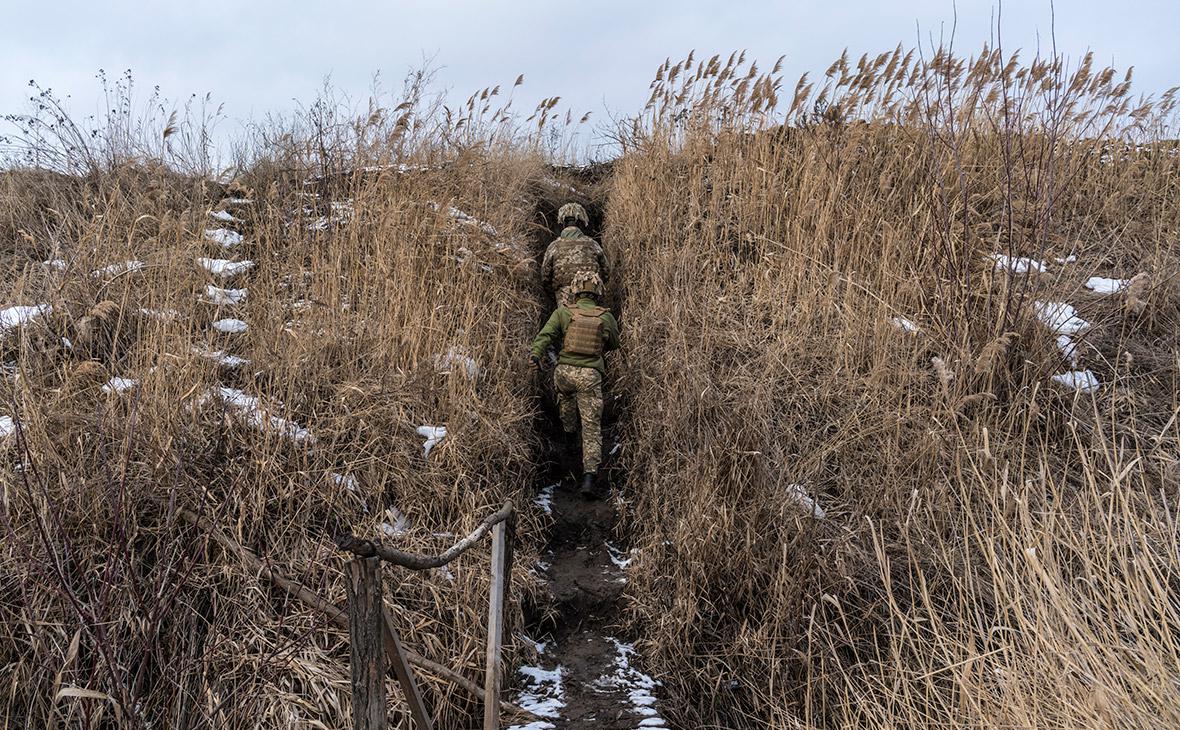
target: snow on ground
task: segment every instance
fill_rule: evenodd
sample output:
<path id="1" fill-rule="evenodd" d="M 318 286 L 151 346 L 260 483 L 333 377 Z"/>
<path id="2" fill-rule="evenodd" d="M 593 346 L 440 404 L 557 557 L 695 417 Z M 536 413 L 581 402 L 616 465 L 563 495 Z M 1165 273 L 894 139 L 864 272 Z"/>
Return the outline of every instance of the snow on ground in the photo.
<path id="1" fill-rule="evenodd" d="M 49 314 L 53 311 L 51 305 L 47 304 L 30 305 L 19 305 L 0 310 L 0 336 Z"/>
<path id="2" fill-rule="evenodd" d="M 1035 301 L 1034 310 L 1039 320 L 1056 335 L 1056 343 L 1064 358 L 1074 367 L 1078 364 L 1079 354 L 1074 336 L 1085 332 L 1091 327 L 1090 323 L 1078 316 L 1076 309 L 1067 303 Z M 1091 370 L 1071 371 L 1051 376 L 1052 380 L 1060 384 L 1073 387 L 1082 392 L 1087 392 L 1097 389 L 1101 382 Z"/>
<path id="3" fill-rule="evenodd" d="M 891 319 L 890 322 L 896 328 L 904 332 L 914 334 L 920 332 L 919 326 L 906 317 L 896 316 Z"/>
<path id="4" fill-rule="evenodd" d="M 249 260 L 235 261 L 224 259 L 215 259 L 202 257 L 197 259 L 198 265 L 205 269 L 215 276 L 222 278 L 230 278 L 249 271 L 254 267 L 254 262 Z"/>
<path id="5" fill-rule="evenodd" d="M 234 355 L 229 354 L 221 350 L 206 350 L 195 346 L 193 349 L 194 354 L 206 359 L 214 362 L 220 366 L 232 369 L 244 366 L 249 364 L 251 360 Z"/>
<path id="6" fill-rule="evenodd" d="M 994 263 L 995 269 L 999 270 L 1006 269 L 1014 273 L 1026 273 L 1030 271 L 1034 271 L 1038 273 L 1043 273 L 1047 269 L 1046 264 L 1042 261 L 1025 257 L 1016 257 L 1004 254 L 994 253 L 989 255 Z"/>
<path id="7" fill-rule="evenodd" d="M 498 232 L 495 227 L 474 217 L 467 213 L 452 206 L 448 206 L 447 211 L 447 216 L 459 223 L 475 227 L 490 235 L 495 236 Z M 427 204 L 433 210 L 440 210 L 439 204 L 432 201 Z"/>
<path id="8" fill-rule="evenodd" d="M 1070 335 L 1060 334 L 1056 338 L 1056 344 L 1063 357 L 1072 365 L 1076 365 L 1079 358 L 1078 348 L 1076 343 Z"/>
<path id="9" fill-rule="evenodd" d="M 222 228 L 205 230 L 204 235 L 206 240 L 219 244 L 224 248 L 231 248 L 241 244 L 244 238 L 241 234 L 230 229 Z"/>
<path id="10" fill-rule="evenodd" d="M 1085 284 L 1086 288 L 1100 294 L 1112 294 L 1117 292 L 1129 284 L 1129 280 L 1124 280 L 1095 276 L 1089 278 Z"/>
<path id="11" fill-rule="evenodd" d="M 604 692 L 623 691 L 627 693 L 630 704 L 629 711 L 642 718 L 638 724 L 642 728 L 668 728 L 667 724 L 659 714 L 655 707 L 656 701 L 653 691 L 660 683 L 631 665 L 630 659 L 635 653 L 634 645 L 622 642 L 612 637 L 607 638 L 615 645 L 617 653 L 614 663 L 614 672 L 599 677 L 592 686 L 597 691 Z"/>
<path id="12" fill-rule="evenodd" d="M 227 199 L 227 205 L 249 205 L 253 203 L 252 199 L 239 197 L 231 197 Z"/>
<path id="13" fill-rule="evenodd" d="M 221 222 L 231 223 L 242 222 L 226 210 L 222 210 L 220 211 L 209 211 L 209 216 Z"/>
<path id="14" fill-rule="evenodd" d="M 1033 306 L 1038 319 L 1044 324 L 1055 334 L 1072 335 L 1082 333 L 1090 328 L 1090 323 L 1079 317 L 1076 310 L 1072 305 L 1062 302 L 1053 302 L 1035 301 Z"/>
<path id="15" fill-rule="evenodd" d="M 116 376 L 111 378 L 107 383 L 102 386 L 102 391 L 108 393 L 121 393 L 131 389 L 138 385 L 138 381 L 134 379 Z"/>
<path id="16" fill-rule="evenodd" d="M 58 271 L 64 271 L 69 265 L 67 261 L 60 259 L 51 259 L 43 262 L 43 266 Z"/>
<path id="17" fill-rule="evenodd" d="M 5 438 L 16 433 L 16 425 L 13 419 L 8 416 L 0 416 L 0 439 Z"/>
<path id="18" fill-rule="evenodd" d="M 527 687 L 521 690 L 514 703 L 542 718 L 555 719 L 560 718 L 560 710 L 565 707 L 564 668 L 559 665 L 554 669 L 548 670 L 538 666 L 522 666 L 517 671 L 526 678 Z M 554 723 L 543 720 L 537 720 L 527 724 L 510 726 L 509 730 L 550 730 L 556 727 Z"/>
<path id="19" fill-rule="evenodd" d="M 358 481 L 354 476 L 337 473 L 331 473 L 330 476 L 336 484 L 344 487 L 350 491 L 355 493 L 359 491 L 358 486 Z"/>
<path id="20" fill-rule="evenodd" d="M 554 494 L 557 484 L 551 484 L 541 489 L 535 498 L 534 503 L 547 515 L 551 515 Z"/>
<path id="21" fill-rule="evenodd" d="M 476 360 L 465 353 L 463 349 L 451 346 L 444 354 L 436 355 L 434 359 L 435 367 L 438 373 L 446 375 L 456 372 L 462 372 L 472 379 L 478 378 L 482 374 L 482 369 Z"/>
<path id="22" fill-rule="evenodd" d="M 298 443 L 315 441 L 309 430 L 279 416 L 268 415 L 260 399 L 235 388 L 221 386 L 212 391 L 228 409 L 234 411 L 244 423 L 264 432 L 275 432 Z"/>
<path id="23" fill-rule="evenodd" d="M 437 444 L 446 437 L 447 431 L 445 426 L 428 426 L 424 425 L 417 428 L 417 433 L 425 439 L 424 447 L 424 458 L 428 458 L 431 451 Z"/>
<path id="24" fill-rule="evenodd" d="M 96 277 L 105 276 L 114 276 L 125 273 L 140 271 L 146 267 L 145 262 L 134 260 L 129 260 L 122 262 L 117 262 L 95 270 L 91 272 L 91 275 Z"/>
<path id="25" fill-rule="evenodd" d="M 1056 258 L 1055 260 L 1058 264 L 1065 265 L 1071 264 L 1076 262 L 1078 258 L 1076 254 L 1071 254 L 1063 258 L 1061 257 Z"/>
<path id="26" fill-rule="evenodd" d="M 207 302 L 219 306 L 227 306 L 241 304 L 246 300 L 248 293 L 248 289 L 244 288 L 238 289 L 230 289 L 218 287 L 210 284 L 205 287 L 205 297 Z"/>
<path id="27" fill-rule="evenodd" d="M 629 566 L 633 559 L 630 554 L 617 547 L 608 541 L 605 545 L 607 549 L 609 558 L 613 564 L 621 570 L 625 570 Z"/>
<path id="28" fill-rule="evenodd" d="M 787 496 L 811 516 L 820 521 L 826 517 L 826 512 L 807 492 L 804 485 L 793 483 L 786 486 Z"/>
<path id="29" fill-rule="evenodd" d="M 144 316 L 163 321 L 172 321 L 181 315 L 178 311 L 170 309 L 159 309 L 139 308 L 139 313 Z"/>
<path id="30" fill-rule="evenodd" d="M 392 539 L 404 536 L 409 531 L 409 525 L 408 518 L 397 507 L 391 506 L 384 511 L 383 516 L 386 519 L 379 525 L 379 529 L 385 537 Z"/>
<path id="31" fill-rule="evenodd" d="M 243 333 L 248 330 L 248 324 L 243 320 L 232 318 L 225 318 L 213 322 L 211 326 L 218 331 L 223 333 L 230 334 Z"/>
<path id="32" fill-rule="evenodd" d="M 1050 378 L 1055 382 L 1068 387 L 1072 387 L 1081 392 L 1090 392 L 1096 390 L 1100 387 L 1101 383 L 1097 376 L 1091 371 L 1087 369 L 1079 371 L 1075 370 L 1055 375 Z"/>

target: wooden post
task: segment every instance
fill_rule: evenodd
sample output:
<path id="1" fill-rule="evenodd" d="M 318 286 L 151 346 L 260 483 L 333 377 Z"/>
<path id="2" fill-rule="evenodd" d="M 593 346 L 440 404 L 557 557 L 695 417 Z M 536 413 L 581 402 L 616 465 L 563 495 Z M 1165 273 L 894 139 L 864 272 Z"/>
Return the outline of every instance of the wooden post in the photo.
<path id="1" fill-rule="evenodd" d="M 402 688 L 412 715 L 414 727 L 418 730 L 433 730 L 432 720 L 426 709 L 416 683 L 404 649 L 394 628 L 388 608 L 384 607 L 384 636 L 385 650 L 395 674 Z"/>
<path id="2" fill-rule="evenodd" d="M 506 538 L 507 530 L 504 522 L 500 522 L 493 528 L 492 563 L 492 570 L 489 600 L 487 654 L 486 662 L 484 730 L 499 730 L 500 700 L 500 675 L 499 668 L 504 617 L 503 611 L 506 588 L 505 572 L 506 562 Z"/>
<path id="3" fill-rule="evenodd" d="M 385 666 L 383 637 L 384 629 L 383 595 L 379 557 L 364 558 L 356 557 L 349 564 L 348 597 L 349 631 L 351 647 L 351 665 L 353 730 L 386 730 L 385 678 Z"/>

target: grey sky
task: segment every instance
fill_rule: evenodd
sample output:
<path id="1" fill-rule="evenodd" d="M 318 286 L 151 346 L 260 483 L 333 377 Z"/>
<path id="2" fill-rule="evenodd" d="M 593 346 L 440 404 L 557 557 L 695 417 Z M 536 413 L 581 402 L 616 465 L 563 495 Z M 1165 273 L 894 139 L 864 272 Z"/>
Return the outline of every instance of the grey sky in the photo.
<path id="1" fill-rule="evenodd" d="M 437 81 L 460 98 L 485 85 L 509 84 L 522 72 L 527 80 L 517 94 L 518 110 L 529 108 L 541 97 L 558 95 L 577 112 L 590 110 L 601 123 L 607 109 L 633 114 L 645 102 L 653 72 L 666 56 L 677 60 L 695 48 L 698 57 L 744 49 L 767 65 L 783 53 L 789 85 L 805 70 L 820 74 L 846 46 L 853 56 L 916 44 L 919 36 L 949 31 L 955 8 L 950 0 L 784 2 L 621 0 L 576 3 L 439 0 L 432 2 L 349 0 L 319 3 L 264 0 L 177 2 L 2 0 L 5 29 L 0 36 L 0 112 L 22 111 L 30 78 L 72 97 L 72 108 L 83 114 L 96 109 L 99 67 L 114 75 L 130 67 L 141 91 L 158 84 L 171 100 L 208 92 L 225 105 L 229 126 L 313 99 L 325 76 L 359 102 L 366 98 L 373 74 L 381 71 L 387 88 L 397 88 L 405 71 L 430 56 L 440 68 Z M 1155 94 L 1180 82 L 1175 32 L 1180 26 L 1180 3 L 1157 0 L 1057 0 L 1056 46 L 1074 58 L 1091 49 L 1099 62 L 1136 67 L 1136 90 Z M 1050 20 L 1049 0 L 1006 3 L 1002 27 L 1005 48 L 1023 47 L 1029 57 L 1038 42 L 1048 48 Z M 966 54 L 977 50 L 988 38 L 995 0 L 959 0 L 956 47 Z"/>

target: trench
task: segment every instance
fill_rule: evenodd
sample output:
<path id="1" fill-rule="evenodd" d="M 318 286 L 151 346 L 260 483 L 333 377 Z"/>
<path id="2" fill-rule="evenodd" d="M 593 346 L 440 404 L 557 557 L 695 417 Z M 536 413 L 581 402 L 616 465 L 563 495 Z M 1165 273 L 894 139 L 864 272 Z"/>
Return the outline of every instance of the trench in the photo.
<path id="1" fill-rule="evenodd" d="M 642 671 L 642 662 L 622 624 L 629 549 L 620 526 L 615 500 L 626 479 L 612 459 L 620 448 L 615 421 L 625 399 L 611 387 L 611 358 L 608 354 L 607 390 L 604 394 L 603 463 L 599 472 L 611 494 L 595 500 L 583 498 L 578 490 L 580 473 L 580 440 L 566 441 L 558 420 L 551 366 L 536 377 L 534 385 L 541 405 L 536 422 L 540 464 L 536 502 L 552 519 L 547 544 L 533 569 L 549 586 L 548 604 L 525 607 L 525 632 L 538 646 L 537 662 L 517 668 L 513 700 L 538 712 L 544 719 L 512 727 L 516 730 L 575 729 L 669 728 L 659 709 L 658 683 Z M 553 189 L 539 197 L 533 243 L 539 263 L 547 244 L 559 233 L 555 219 L 558 206 L 571 199 L 587 208 L 592 222 L 586 233 L 601 241 L 603 202 L 603 172 L 585 170 L 573 185 L 591 192 L 581 194 Z M 615 313 L 627 334 L 608 280 L 605 305 Z M 537 292 L 545 297 L 544 318 L 552 312 L 553 302 L 545 292 Z"/>

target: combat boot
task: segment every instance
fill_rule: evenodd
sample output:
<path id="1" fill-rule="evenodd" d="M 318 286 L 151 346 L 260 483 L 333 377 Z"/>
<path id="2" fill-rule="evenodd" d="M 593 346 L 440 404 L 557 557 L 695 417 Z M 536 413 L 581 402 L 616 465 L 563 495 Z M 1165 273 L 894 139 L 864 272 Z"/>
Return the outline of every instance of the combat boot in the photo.
<path id="1" fill-rule="evenodd" d="M 592 500 L 602 498 L 596 483 L 596 475 L 591 472 L 586 472 L 583 476 L 580 492 L 583 498 Z"/>

